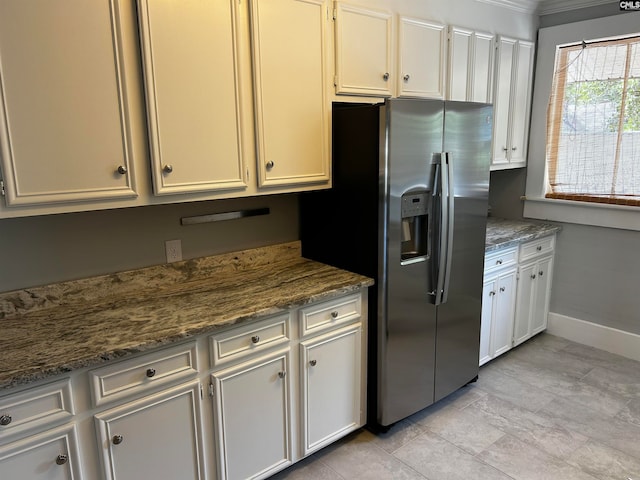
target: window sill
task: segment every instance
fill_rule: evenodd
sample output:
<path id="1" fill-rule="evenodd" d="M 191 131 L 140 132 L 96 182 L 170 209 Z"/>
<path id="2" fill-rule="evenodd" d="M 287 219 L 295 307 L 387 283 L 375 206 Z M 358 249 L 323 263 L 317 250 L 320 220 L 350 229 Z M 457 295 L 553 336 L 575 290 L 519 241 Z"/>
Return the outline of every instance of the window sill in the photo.
<path id="1" fill-rule="evenodd" d="M 524 217 L 529 218 L 612 228 L 640 231 L 640 207 L 594 203 L 552 199 L 526 197 L 524 207 Z"/>

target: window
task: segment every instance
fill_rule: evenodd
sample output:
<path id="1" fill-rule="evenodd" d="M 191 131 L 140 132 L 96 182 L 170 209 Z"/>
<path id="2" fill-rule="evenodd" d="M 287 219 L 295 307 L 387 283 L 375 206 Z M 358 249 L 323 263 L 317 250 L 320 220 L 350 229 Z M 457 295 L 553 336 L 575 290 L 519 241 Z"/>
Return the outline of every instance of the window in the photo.
<path id="1" fill-rule="evenodd" d="M 547 198 L 640 206 L 640 39 L 640 35 L 561 46 L 557 48 L 552 92 L 547 114 L 546 162 L 547 166 Z"/>

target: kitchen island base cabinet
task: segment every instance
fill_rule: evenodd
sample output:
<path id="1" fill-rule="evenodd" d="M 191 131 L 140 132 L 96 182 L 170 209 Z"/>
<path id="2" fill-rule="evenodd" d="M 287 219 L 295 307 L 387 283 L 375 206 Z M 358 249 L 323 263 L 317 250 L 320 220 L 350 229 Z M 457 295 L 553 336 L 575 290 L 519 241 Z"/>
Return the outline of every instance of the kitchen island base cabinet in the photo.
<path id="1" fill-rule="evenodd" d="M 0 478 L 11 480 L 15 479 L 34 480 L 80 480 L 79 468 L 80 460 L 78 452 L 75 429 L 73 425 L 67 425 L 0 447 Z"/>
<path id="2" fill-rule="evenodd" d="M 190 480 L 206 480 L 206 476 L 203 464 L 200 405 L 200 382 L 193 382 L 177 387 L 108 410 L 95 416 L 98 435 L 98 444 L 102 451 L 105 480 L 173 479 Z"/>
<path id="3" fill-rule="evenodd" d="M 219 480 L 254 479 L 265 478 L 292 463 L 290 425 L 289 375 L 288 377 L 289 354 L 287 349 L 278 353 L 220 371 L 213 374 L 211 378 L 214 401 L 214 412 L 219 460 Z"/>
<path id="4" fill-rule="evenodd" d="M 361 326 L 357 324 L 300 343 L 301 345 L 302 399 L 304 456 L 309 454 L 360 427 L 361 410 L 360 406 L 361 372 Z"/>

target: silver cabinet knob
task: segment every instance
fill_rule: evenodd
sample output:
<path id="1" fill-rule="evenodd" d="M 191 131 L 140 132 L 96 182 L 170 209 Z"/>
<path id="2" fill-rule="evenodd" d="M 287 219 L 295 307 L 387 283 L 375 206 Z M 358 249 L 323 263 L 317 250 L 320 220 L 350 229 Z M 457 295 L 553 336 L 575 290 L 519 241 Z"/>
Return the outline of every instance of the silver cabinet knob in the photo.
<path id="1" fill-rule="evenodd" d="M 279 378 L 284 379 L 286 375 L 286 371 L 280 371 L 278 374 Z"/>
<path id="2" fill-rule="evenodd" d="M 127 173 L 127 168 L 125 166 L 121 165 L 117 167 L 117 173 L 121 174 L 123 175 Z"/>
<path id="3" fill-rule="evenodd" d="M 542 250 L 542 246 L 540 245 L 539 244 L 536 248 L 537 251 L 541 251 Z"/>
<path id="4" fill-rule="evenodd" d="M 382 77 L 383 77 L 384 82 L 385 81 L 389 81 L 388 80 L 390 76 L 388 72 L 385 72 Z"/>
<path id="5" fill-rule="evenodd" d="M 260 341 L 260 337 L 257 335 L 253 336 L 251 338 L 252 343 L 256 344 Z"/>
<path id="6" fill-rule="evenodd" d="M 166 173 L 170 173 L 174 170 L 173 169 L 172 165 L 168 164 L 163 167 L 163 171 Z"/>
<path id="7" fill-rule="evenodd" d="M 500 292 L 504 292 L 505 291 L 505 287 L 500 287 Z"/>
<path id="8" fill-rule="evenodd" d="M 153 368 L 148 368 L 146 371 L 146 376 L 149 378 L 151 378 L 155 376 L 156 372 L 157 371 Z"/>
<path id="9" fill-rule="evenodd" d="M 500 259 L 498 259 L 497 261 L 496 259 L 496 264 L 499 265 L 500 265 L 504 262 Z"/>
<path id="10" fill-rule="evenodd" d="M 114 435 L 112 439 L 112 441 L 114 445 L 118 445 L 122 443 L 123 441 L 123 436 L 121 435 Z"/>
<path id="11" fill-rule="evenodd" d="M 310 366 L 315 366 L 317 365 L 317 361 L 314 359 L 309 362 Z"/>
<path id="12" fill-rule="evenodd" d="M 544 272 L 543 271 L 539 271 L 538 274 L 539 276 L 543 276 Z"/>
<path id="13" fill-rule="evenodd" d="M 508 148 L 504 147 L 502 147 L 502 150 L 505 152 L 509 151 L 508 150 Z"/>
<path id="14" fill-rule="evenodd" d="M 339 312 L 337 311 L 333 311 L 331 312 L 331 316 L 334 320 L 335 319 L 339 316 Z"/>
<path id="15" fill-rule="evenodd" d="M 58 465 L 62 465 L 66 464 L 68 460 L 68 456 L 65 454 L 61 454 L 57 456 L 56 460 L 56 464 Z"/>
<path id="16" fill-rule="evenodd" d="M 516 148 L 515 146 L 511 148 L 512 151 L 516 151 L 517 150 L 517 146 Z"/>
<path id="17" fill-rule="evenodd" d="M 405 74 L 403 78 L 405 82 L 409 81 L 410 77 L 410 75 L 409 74 Z"/>
<path id="18" fill-rule="evenodd" d="M 268 161 L 266 164 L 266 168 L 268 169 L 272 169 L 274 166 L 275 165 L 273 161 Z"/>
<path id="19" fill-rule="evenodd" d="M 493 296 L 497 293 L 494 291 L 490 291 L 489 294 L 489 296 Z"/>
<path id="20" fill-rule="evenodd" d="M 533 273 L 531 276 L 531 279 L 535 279 L 536 277 L 535 273 L 534 275 Z"/>
<path id="21" fill-rule="evenodd" d="M 11 416 L 7 414 L 2 414 L 4 415 L 0 416 L 0 425 L 2 426 L 6 426 L 10 424 L 12 420 L 12 418 Z"/>

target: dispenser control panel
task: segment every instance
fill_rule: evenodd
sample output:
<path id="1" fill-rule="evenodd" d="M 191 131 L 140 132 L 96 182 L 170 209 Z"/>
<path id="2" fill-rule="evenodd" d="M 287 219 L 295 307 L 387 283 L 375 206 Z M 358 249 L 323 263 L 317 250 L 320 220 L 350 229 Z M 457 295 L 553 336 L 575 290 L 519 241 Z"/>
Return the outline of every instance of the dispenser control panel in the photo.
<path id="1" fill-rule="evenodd" d="M 429 200 L 428 192 L 420 192 L 422 193 L 407 194 L 403 195 L 402 198 L 401 217 L 404 218 L 425 215 L 428 213 L 428 198 Z"/>

